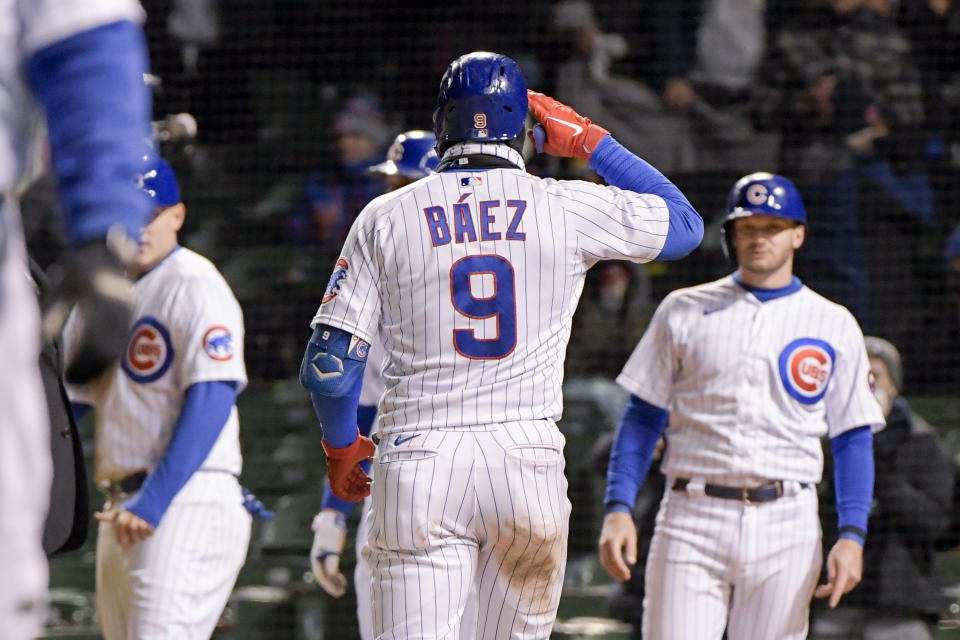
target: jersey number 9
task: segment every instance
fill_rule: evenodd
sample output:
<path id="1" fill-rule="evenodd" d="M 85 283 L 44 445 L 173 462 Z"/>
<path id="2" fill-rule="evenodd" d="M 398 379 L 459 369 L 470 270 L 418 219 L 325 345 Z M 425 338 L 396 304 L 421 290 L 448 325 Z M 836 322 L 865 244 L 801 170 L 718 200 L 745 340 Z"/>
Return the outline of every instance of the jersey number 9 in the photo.
<path id="1" fill-rule="evenodd" d="M 452 303 L 457 312 L 471 319 L 483 319 L 496 318 L 497 337 L 488 339 L 477 338 L 474 329 L 453 329 L 453 342 L 458 353 L 470 359 L 501 359 L 512 353 L 516 345 L 517 329 L 514 270 L 510 262 L 500 255 L 478 255 L 461 258 L 451 267 L 450 278 Z M 471 281 L 474 276 L 493 276 L 493 295 L 481 298 L 474 295 Z"/>

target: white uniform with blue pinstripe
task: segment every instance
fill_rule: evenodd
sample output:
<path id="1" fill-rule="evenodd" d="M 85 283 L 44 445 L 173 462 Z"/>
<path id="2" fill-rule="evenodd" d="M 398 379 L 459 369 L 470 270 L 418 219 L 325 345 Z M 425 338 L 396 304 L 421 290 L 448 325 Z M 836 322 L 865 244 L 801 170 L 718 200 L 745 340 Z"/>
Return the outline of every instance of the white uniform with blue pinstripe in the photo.
<path id="1" fill-rule="evenodd" d="M 669 477 L 646 567 L 643 637 L 694 640 L 722 637 L 725 625 L 730 639 L 763 638 L 798 640 L 806 637 L 808 607 L 821 566 L 820 527 L 814 485 L 820 481 L 823 463 L 820 438 L 866 425 L 881 429 L 885 421 L 870 385 L 869 363 L 861 330 L 848 310 L 803 287 L 784 296 L 762 302 L 730 276 L 714 282 L 673 292 L 663 302 L 617 380 L 627 390 L 653 405 L 669 410 L 666 453 L 660 469 Z M 704 484 L 756 487 L 772 480 L 783 480 L 786 497 L 760 504 L 704 496 Z M 684 492 L 671 489 L 677 477 L 692 479 Z"/>
<path id="2" fill-rule="evenodd" d="M 5 576 L 0 583 L 0 639 L 22 640 L 40 633 L 46 616 L 47 563 L 40 543 L 48 507 L 52 469 L 49 444 L 48 410 L 37 364 L 40 350 L 40 320 L 36 295 L 30 284 L 19 211 L 13 195 L 21 180 L 29 179 L 34 164 L 40 163 L 43 115 L 28 87 L 25 68 L 28 60 L 39 50 L 84 31 L 120 20 L 142 21 L 143 12 L 137 0 L 0 0 L 0 191 L 0 351 L 3 355 L 0 371 L 0 563 Z"/>
<path id="3" fill-rule="evenodd" d="M 589 268 L 601 259 L 652 260 L 658 256 L 668 232 L 668 210 L 662 198 L 585 182 L 542 179 L 525 173 L 521 156 L 504 145 L 462 144 L 447 151 L 451 155 L 482 152 L 510 160 L 517 168 L 442 172 L 374 200 L 363 210 L 351 231 L 313 324 L 326 323 L 372 341 L 384 339 L 386 390 L 379 404 L 379 442 L 373 469 L 372 506 L 366 559 L 373 571 L 373 623 L 377 638 L 460 638 L 461 613 L 472 587 L 477 590 L 476 638 L 547 638 L 553 625 L 562 586 L 570 509 L 564 476 L 563 437 L 555 425 L 562 408 L 563 362 L 573 315 Z"/>
<path id="4" fill-rule="evenodd" d="M 134 324 L 126 352 L 119 363 L 90 385 L 67 387 L 72 401 L 94 406 L 96 422 L 96 459 L 94 477 L 100 487 L 142 470 L 153 471 L 166 451 L 182 408 L 185 391 L 193 384 L 214 381 L 235 381 L 238 394 L 247 384 L 243 353 L 244 328 L 241 309 L 225 280 L 210 261 L 187 248 L 178 248 L 135 282 Z M 152 536 L 125 549 L 118 543 L 111 522 L 100 522 L 97 549 L 97 601 L 99 620 L 106 638 L 210 638 L 246 557 L 251 531 L 251 516 L 245 508 L 238 478 L 241 468 L 238 413 L 235 405 L 207 458 L 176 495 Z M 80 320 L 74 313 L 63 331 L 67 358 L 75 345 L 75 328 Z M 105 511 L 113 507 L 109 494 Z"/>

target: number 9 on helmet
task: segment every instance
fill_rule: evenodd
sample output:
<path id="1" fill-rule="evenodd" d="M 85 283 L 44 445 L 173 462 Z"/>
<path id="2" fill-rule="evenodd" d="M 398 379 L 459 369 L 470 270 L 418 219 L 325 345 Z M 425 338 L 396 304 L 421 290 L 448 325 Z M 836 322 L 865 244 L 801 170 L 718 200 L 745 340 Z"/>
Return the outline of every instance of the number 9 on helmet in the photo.
<path id="1" fill-rule="evenodd" d="M 438 152 L 442 153 L 450 142 L 497 142 L 514 140 L 524 132 L 528 108 L 526 80 L 517 63 L 507 56 L 489 52 L 474 52 L 457 58 L 448 68 L 442 77 L 433 119 Z"/>

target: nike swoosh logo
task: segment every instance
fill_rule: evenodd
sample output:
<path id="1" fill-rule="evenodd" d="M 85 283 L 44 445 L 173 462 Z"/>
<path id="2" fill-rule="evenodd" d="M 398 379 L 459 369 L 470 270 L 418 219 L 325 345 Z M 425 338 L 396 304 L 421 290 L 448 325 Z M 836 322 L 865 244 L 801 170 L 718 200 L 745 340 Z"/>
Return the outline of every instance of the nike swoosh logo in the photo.
<path id="1" fill-rule="evenodd" d="M 574 130 L 574 135 L 578 135 L 584 131 L 582 127 L 576 124 L 566 121 L 550 116 L 548 116 L 547 119 L 552 120 L 569 127 Z"/>
<path id="2" fill-rule="evenodd" d="M 704 316 L 709 315 L 718 311 L 720 311 L 724 308 L 720 308 L 710 309 L 706 309 L 702 312 Z"/>
<path id="3" fill-rule="evenodd" d="M 419 436 L 419 434 L 415 434 L 410 436 L 403 438 L 399 436 L 395 439 L 394 444 L 396 447 L 410 440 Z"/>

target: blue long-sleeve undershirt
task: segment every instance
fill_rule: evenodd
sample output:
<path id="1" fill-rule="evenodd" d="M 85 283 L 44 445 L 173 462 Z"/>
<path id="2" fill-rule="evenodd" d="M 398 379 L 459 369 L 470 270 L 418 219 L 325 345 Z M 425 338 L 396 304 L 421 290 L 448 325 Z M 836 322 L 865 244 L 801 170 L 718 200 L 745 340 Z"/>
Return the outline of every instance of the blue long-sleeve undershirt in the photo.
<path id="1" fill-rule="evenodd" d="M 149 473 L 140 490 L 123 507 L 156 527 L 175 496 L 200 467 L 209 454 L 226 423 L 236 400 L 236 383 L 232 381 L 211 381 L 192 384 L 185 393 L 183 405 L 171 439 L 157 467 Z"/>
<path id="2" fill-rule="evenodd" d="M 33 92 L 46 111 L 53 162 L 57 175 L 68 233 L 75 243 L 103 237 L 111 226 L 120 223 L 131 237 L 137 238 L 150 213 L 148 201 L 137 190 L 130 187 L 148 138 L 152 106 L 149 91 L 143 81 L 143 75 L 148 69 L 146 44 L 140 27 L 128 21 L 120 21 L 79 33 L 37 51 L 28 61 L 26 71 Z"/>
<path id="3" fill-rule="evenodd" d="M 669 211 L 669 229 L 665 242 L 657 260 L 672 260 L 682 258 L 698 247 L 703 237 L 704 227 L 702 218 L 679 189 L 657 169 L 625 148 L 609 135 L 603 138 L 590 158 L 590 166 L 611 185 L 639 193 L 650 193 L 664 198 Z"/>
<path id="4" fill-rule="evenodd" d="M 321 507 L 323 509 L 334 509 L 341 513 L 346 517 L 349 517 L 357 503 L 343 500 L 334 495 L 330 489 L 329 483 L 325 483 Z M 357 409 L 357 426 L 360 434 L 366 436 L 370 434 L 375 417 L 377 413 L 377 406 L 373 405 L 360 405 Z M 371 466 L 370 460 L 363 460 L 360 464 L 365 473 L 369 475 Z"/>
<path id="5" fill-rule="evenodd" d="M 839 537 L 855 540 L 863 544 L 867 528 L 868 517 L 872 500 L 874 484 L 873 435 L 869 426 L 861 426 L 847 431 L 830 439 L 834 462 L 834 482 L 838 515 Z"/>
<path id="6" fill-rule="evenodd" d="M 610 454 L 604 503 L 607 512 L 617 511 L 632 512 L 636 498 L 650 468 L 657 442 L 666 429 L 669 413 L 665 410 L 647 402 L 635 395 L 631 394 L 617 428 Z"/>

